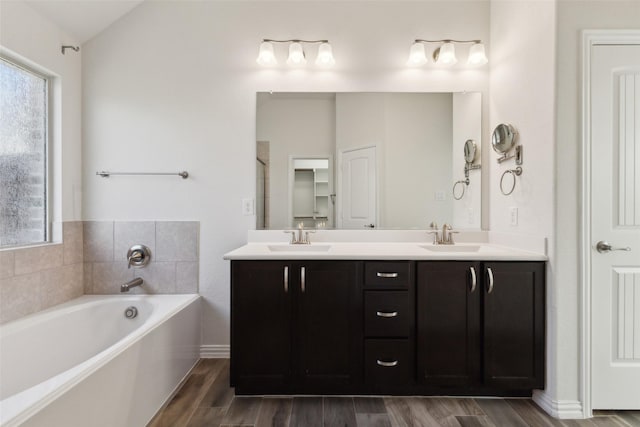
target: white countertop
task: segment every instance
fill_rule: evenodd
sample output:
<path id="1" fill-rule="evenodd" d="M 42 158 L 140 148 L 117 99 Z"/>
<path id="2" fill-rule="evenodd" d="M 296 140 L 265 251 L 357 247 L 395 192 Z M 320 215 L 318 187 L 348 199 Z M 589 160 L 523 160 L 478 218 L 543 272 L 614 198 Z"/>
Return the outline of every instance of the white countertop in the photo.
<path id="1" fill-rule="evenodd" d="M 223 259 L 230 260 L 466 260 L 489 261 L 545 261 L 549 258 L 543 253 L 532 252 L 505 246 L 487 243 L 457 243 L 453 246 L 441 245 L 433 245 L 427 242 L 317 242 L 310 245 L 292 245 L 281 242 L 252 242 L 225 254 Z M 468 252 L 464 249 L 477 249 Z"/>

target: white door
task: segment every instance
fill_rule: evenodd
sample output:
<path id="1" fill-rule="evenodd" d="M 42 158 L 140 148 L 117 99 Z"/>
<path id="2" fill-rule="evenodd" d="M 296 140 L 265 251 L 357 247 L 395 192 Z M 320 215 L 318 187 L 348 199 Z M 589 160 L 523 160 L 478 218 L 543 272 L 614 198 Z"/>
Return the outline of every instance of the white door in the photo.
<path id="1" fill-rule="evenodd" d="M 591 95 L 591 258 L 592 392 L 592 405 L 594 409 L 640 409 L 640 45 L 635 45 L 593 46 L 592 51 L 590 91 Z M 598 242 L 608 242 L 613 249 L 601 252 L 596 249 Z"/>
<path id="2" fill-rule="evenodd" d="M 341 222 L 341 228 L 351 229 L 372 228 L 376 227 L 376 151 L 375 146 L 359 149 L 341 152 L 340 159 L 341 163 L 339 173 L 340 190 L 337 196 Z"/>

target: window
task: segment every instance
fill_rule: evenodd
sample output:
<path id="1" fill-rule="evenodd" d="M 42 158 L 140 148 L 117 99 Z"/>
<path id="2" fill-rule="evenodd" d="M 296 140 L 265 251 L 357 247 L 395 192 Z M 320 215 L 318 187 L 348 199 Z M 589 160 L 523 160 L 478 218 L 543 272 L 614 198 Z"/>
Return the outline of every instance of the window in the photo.
<path id="1" fill-rule="evenodd" d="M 48 238 L 47 198 L 48 94 L 48 78 L 1 58 L 0 59 L 0 247 L 32 244 L 46 242 Z"/>

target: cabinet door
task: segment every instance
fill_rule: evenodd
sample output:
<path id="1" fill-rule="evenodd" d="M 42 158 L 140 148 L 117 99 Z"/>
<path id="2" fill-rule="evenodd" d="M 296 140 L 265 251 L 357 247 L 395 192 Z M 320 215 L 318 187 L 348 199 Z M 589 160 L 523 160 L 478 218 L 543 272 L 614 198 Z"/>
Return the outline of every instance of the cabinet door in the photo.
<path id="1" fill-rule="evenodd" d="M 540 262 L 484 262 L 484 351 L 485 355 L 484 382 L 489 386 L 504 389 L 524 389 L 543 388 L 544 384 L 545 292 L 545 264 Z"/>
<path id="2" fill-rule="evenodd" d="M 418 381 L 424 384 L 439 386 L 463 387 L 479 383 L 481 362 L 480 347 L 480 296 L 481 292 L 479 262 L 453 262 L 418 262 L 417 267 L 417 364 L 419 376 Z"/>
<path id="3" fill-rule="evenodd" d="M 232 261 L 231 266 L 231 343 L 231 381 L 237 388 L 236 392 L 252 392 L 247 387 L 252 387 L 264 391 L 271 387 L 281 391 L 290 378 L 291 350 L 292 282 L 292 267 L 289 263 L 277 261 Z"/>
<path id="4" fill-rule="evenodd" d="M 325 391 L 341 391 L 359 382 L 362 377 L 362 367 L 363 347 L 361 262 L 347 261 L 309 261 L 299 263 L 296 268 L 299 285 L 296 290 L 298 294 L 296 331 L 299 353 L 297 370 L 300 376 L 301 389 L 318 393 Z"/>

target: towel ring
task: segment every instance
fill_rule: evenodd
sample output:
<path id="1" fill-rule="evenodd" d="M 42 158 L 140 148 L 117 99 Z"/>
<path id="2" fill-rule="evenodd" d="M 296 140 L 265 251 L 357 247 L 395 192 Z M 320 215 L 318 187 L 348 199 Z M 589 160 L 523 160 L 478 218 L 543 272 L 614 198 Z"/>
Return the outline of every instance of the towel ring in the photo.
<path id="1" fill-rule="evenodd" d="M 456 200 L 460 200 L 464 197 L 465 191 L 466 186 L 470 183 L 468 179 L 465 180 L 460 180 L 455 182 L 452 190 L 454 199 Z M 460 195 L 456 197 L 456 188 L 459 184 L 464 184 L 462 187 L 462 191 Z"/>
<path id="2" fill-rule="evenodd" d="M 520 176 L 523 172 L 522 168 L 519 166 L 515 169 L 508 169 L 504 171 L 501 177 L 500 184 L 500 189 L 503 195 L 507 196 L 512 194 L 515 188 L 516 184 L 516 176 Z M 504 188 L 503 183 L 504 185 L 504 179 L 507 174 L 509 174 L 512 176 L 513 180 L 511 188 L 509 191 L 505 191 Z"/>

